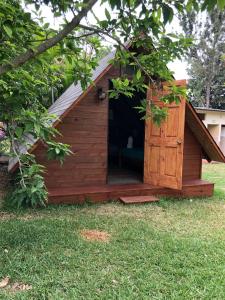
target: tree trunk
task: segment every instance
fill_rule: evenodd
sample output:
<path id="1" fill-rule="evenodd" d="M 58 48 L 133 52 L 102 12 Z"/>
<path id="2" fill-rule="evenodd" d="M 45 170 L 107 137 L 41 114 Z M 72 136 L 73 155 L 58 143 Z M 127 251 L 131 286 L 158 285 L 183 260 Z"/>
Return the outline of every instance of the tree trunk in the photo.
<path id="1" fill-rule="evenodd" d="M 210 95 L 211 97 L 210 90 L 210 86 L 211 86 L 209 82 L 206 87 L 206 95 L 205 104 L 206 108 L 209 108 L 210 104 Z"/>

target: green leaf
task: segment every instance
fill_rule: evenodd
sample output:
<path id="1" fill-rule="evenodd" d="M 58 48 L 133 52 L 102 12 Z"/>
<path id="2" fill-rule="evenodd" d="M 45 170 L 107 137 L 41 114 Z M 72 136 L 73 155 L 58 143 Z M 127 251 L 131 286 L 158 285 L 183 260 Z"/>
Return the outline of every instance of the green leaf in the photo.
<path id="1" fill-rule="evenodd" d="M 110 21 L 111 20 L 111 16 L 108 10 L 105 8 L 105 14 L 106 18 Z"/>
<path id="2" fill-rule="evenodd" d="M 168 23 L 166 22 L 171 22 L 173 18 L 173 9 L 169 6 L 167 4 L 163 4 L 162 6 L 163 16 L 164 24 Z"/>
<path id="3" fill-rule="evenodd" d="M 102 21 L 99 22 L 99 23 L 102 28 L 107 28 L 108 24 L 108 21 L 104 20 Z"/>
<path id="4" fill-rule="evenodd" d="M 4 30 L 9 37 L 12 37 L 12 30 L 9 26 L 5 25 L 3 25 Z"/>
<path id="5" fill-rule="evenodd" d="M 192 0 L 188 0 L 187 5 L 186 3 L 186 8 L 187 12 L 190 12 L 192 9 L 193 5 L 193 1 Z"/>
<path id="6" fill-rule="evenodd" d="M 141 73 L 140 69 L 139 69 L 136 74 L 137 81 L 138 80 L 141 78 Z"/>
<path id="7" fill-rule="evenodd" d="M 23 133 L 23 129 L 21 127 L 17 127 L 15 131 L 18 138 L 21 138 Z"/>
<path id="8" fill-rule="evenodd" d="M 216 5 L 217 4 L 217 0 L 205 0 L 202 5 L 201 11 L 202 9 L 202 11 L 206 9 L 209 11 L 213 9 Z"/>
<path id="9" fill-rule="evenodd" d="M 221 9 L 222 10 L 225 6 L 225 0 L 217 0 L 217 2 L 219 9 Z"/>

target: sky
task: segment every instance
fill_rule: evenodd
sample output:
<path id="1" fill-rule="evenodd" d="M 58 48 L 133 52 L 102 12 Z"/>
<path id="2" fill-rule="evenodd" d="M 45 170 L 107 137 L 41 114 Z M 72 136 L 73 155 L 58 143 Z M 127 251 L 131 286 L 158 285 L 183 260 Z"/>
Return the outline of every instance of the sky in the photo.
<path id="1" fill-rule="evenodd" d="M 188 79 L 187 68 L 187 63 L 183 60 L 176 60 L 168 64 L 169 69 L 173 71 L 174 72 L 174 76 L 176 80 L 183 79 Z M 60 23 L 60 18 L 54 18 L 50 8 L 49 7 L 45 7 L 45 8 L 42 12 L 42 16 L 44 17 L 46 22 L 50 23 L 51 27 L 55 28 L 56 29 L 58 28 L 61 22 Z M 98 2 L 94 7 L 94 11 L 98 18 L 100 19 L 105 17 L 104 13 L 106 5 L 100 5 Z M 173 30 L 174 32 L 181 33 L 182 31 L 177 18 L 175 17 L 172 23 L 168 26 L 168 30 Z M 88 15 L 88 20 L 90 20 L 90 23 L 94 23 L 94 18 L 92 15 Z M 34 6 L 29 5 L 26 9 L 32 12 L 34 8 Z M 73 17 L 72 14 L 67 14 L 66 16 L 69 20 Z"/>
<path id="2" fill-rule="evenodd" d="M 175 79 L 179 80 L 180 79 L 188 79 L 187 68 L 187 62 L 184 60 L 178 60 L 178 59 L 168 64 L 169 69 L 171 69 L 174 73 Z M 182 33 L 182 30 L 180 24 L 179 26 L 179 21 L 177 17 L 174 17 L 173 21 L 172 22 L 168 27 L 170 27 L 167 29 L 178 33 Z"/>

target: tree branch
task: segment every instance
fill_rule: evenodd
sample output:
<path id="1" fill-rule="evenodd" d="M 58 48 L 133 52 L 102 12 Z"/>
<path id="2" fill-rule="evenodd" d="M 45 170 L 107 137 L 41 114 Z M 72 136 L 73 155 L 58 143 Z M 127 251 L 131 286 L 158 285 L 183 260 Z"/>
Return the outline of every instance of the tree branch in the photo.
<path id="1" fill-rule="evenodd" d="M 119 38 L 112 35 L 107 31 L 101 29 L 94 26 L 88 26 L 80 24 L 79 26 L 80 28 L 88 30 L 96 33 L 97 34 L 102 34 L 107 36 L 116 42 L 117 42 L 117 44 L 121 46 L 124 50 L 129 51 L 129 48 L 125 45 L 123 44 Z M 153 78 L 151 76 L 146 70 L 144 66 L 142 66 L 142 65 L 138 59 L 135 55 L 131 54 L 133 60 L 142 71 L 152 83 L 153 85 L 154 86 L 155 86 L 155 82 Z"/>
<path id="2" fill-rule="evenodd" d="M 90 33 L 80 35 L 78 36 L 72 36 L 66 38 L 69 40 L 75 40 L 88 37 L 89 36 L 93 35 L 96 33 L 94 32 L 88 32 Z M 47 37 L 46 39 L 32 40 L 28 41 L 33 43 L 38 42 L 43 42 L 48 40 Z"/>
<path id="3" fill-rule="evenodd" d="M 84 6 L 81 10 L 77 15 L 73 17 L 72 21 L 69 23 L 60 31 L 53 37 L 48 39 L 37 47 L 36 49 L 28 49 L 25 53 L 18 56 L 9 63 L 4 65 L 0 65 L 0 75 L 2 75 L 6 73 L 12 69 L 17 68 L 22 65 L 24 64 L 31 59 L 36 57 L 54 46 L 61 41 L 78 26 L 83 17 L 85 17 L 89 11 L 94 5 L 97 1 L 98 0 L 84 0 L 84 3 L 83 1 Z"/>

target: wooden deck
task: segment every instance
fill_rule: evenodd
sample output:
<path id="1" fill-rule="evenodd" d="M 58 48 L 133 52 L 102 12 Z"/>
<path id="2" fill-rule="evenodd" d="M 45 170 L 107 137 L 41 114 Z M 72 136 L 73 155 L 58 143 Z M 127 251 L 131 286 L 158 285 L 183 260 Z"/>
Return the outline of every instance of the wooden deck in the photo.
<path id="1" fill-rule="evenodd" d="M 116 185 L 112 185 L 86 186 L 71 188 L 66 188 L 49 189 L 49 203 L 54 204 L 79 204 L 83 203 L 87 200 L 94 203 L 101 202 L 105 202 L 111 200 L 117 200 L 121 197 L 130 196 L 140 196 L 159 195 L 178 197 L 195 197 L 212 196 L 214 188 L 214 184 L 201 180 L 193 180 L 189 181 L 184 181 L 182 190 L 177 190 L 155 186 L 147 184 L 138 184 Z"/>

